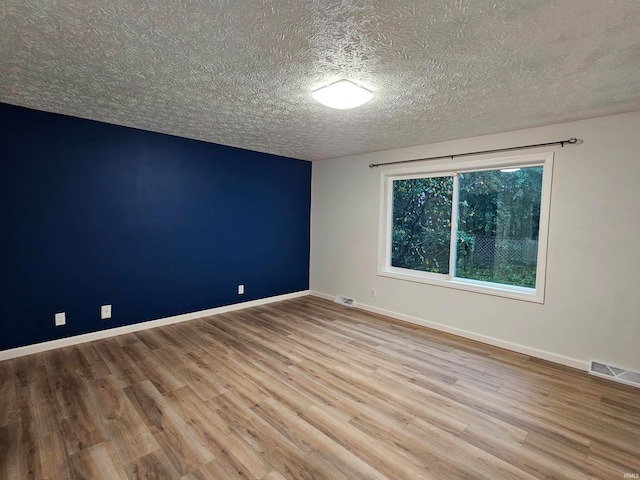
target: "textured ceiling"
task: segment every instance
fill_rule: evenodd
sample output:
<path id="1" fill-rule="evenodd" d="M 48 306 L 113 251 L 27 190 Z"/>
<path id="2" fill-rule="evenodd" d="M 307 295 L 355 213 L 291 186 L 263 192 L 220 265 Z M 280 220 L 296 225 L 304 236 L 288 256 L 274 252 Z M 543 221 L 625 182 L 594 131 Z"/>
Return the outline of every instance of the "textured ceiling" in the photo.
<path id="1" fill-rule="evenodd" d="M 39 0 L 2 0 L 0 6 L 0 101 L 50 111 L 309 160 L 389 149 L 640 109 L 640 1 L 636 0 L 414 0 Z M 334 111 L 313 101 L 312 90 L 342 78 L 350 79 L 374 91 L 374 100 L 356 110 Z"/>

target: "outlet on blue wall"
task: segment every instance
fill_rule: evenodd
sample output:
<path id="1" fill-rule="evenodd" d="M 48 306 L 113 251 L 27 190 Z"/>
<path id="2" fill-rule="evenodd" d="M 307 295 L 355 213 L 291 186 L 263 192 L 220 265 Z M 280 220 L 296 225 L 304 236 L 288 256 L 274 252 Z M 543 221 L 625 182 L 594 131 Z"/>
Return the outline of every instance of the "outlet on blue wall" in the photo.
<path id="1" fill-rule="evenodd" d="M 241 302 L 308 289 L 311 166 L 309 162 L 0 104 L 0 222 L 0 350 Z M 100 305 L 113 304 L 113 319 L 100 321 Z M 54 313 L 66 311 L 67 326 L 54 327 Z M 247 286 L 244 296 L 237 293 L 239 283 Z"/>

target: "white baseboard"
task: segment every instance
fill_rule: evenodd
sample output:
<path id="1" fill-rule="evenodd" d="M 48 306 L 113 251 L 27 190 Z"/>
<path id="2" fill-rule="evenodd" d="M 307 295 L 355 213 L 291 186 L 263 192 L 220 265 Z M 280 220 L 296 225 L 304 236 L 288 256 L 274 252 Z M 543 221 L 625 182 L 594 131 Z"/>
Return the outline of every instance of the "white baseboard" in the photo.
<path id="1" fill-rule="evenodd" d="M 335 296 L 315 291 L 310 291 L 310 295 L 325 299 L 333 301 L 333 300 Z"/>
<path id="2" fill-rule="evenodd" d="M 14 348 L 8 350 L 0 351 L 0 361 L 59 348 L 111 337 L 177 323 L 261 305 L 309 295 L 310 291 L 306 290 L 297 292 L 260 299 L 183 314 L 163 318 L 85 334 Z"/>
<path id="3" fill-rule="evenodd" d="M 305 290 L 297 292 L 194 312 L 139 323 L 36 344 L 0 351 L 0 361 L 92 341 L 177 323 L 280 301 L 310 295 L 329 300 L 333 300 L 334 296 L 316 291 Z M 589 371 L 589 363 L 569 357 L 511 342 L 415 317 L 356 302 L 356 308 L 447 333 L 516 352 L 586 371 Z"/>
<path id="4" fill-rule="evenodd" d="M 487 344 L 519 353 L 546 360 L 585 371 L 589 371 L 589 362 L 583 361 L 562 355 L 507 341 L 477 333 L 412 316 L 399 313 L 373 306 L 360 303 L 356 301 L 355 308 L 375 313 L 396 319 L 409 323 L 423 326 L 429 328 Z M 311 295 L 330 300 L 333 300 L 333 296 L 323 293 L 315 291 L 310 291 Z"/>

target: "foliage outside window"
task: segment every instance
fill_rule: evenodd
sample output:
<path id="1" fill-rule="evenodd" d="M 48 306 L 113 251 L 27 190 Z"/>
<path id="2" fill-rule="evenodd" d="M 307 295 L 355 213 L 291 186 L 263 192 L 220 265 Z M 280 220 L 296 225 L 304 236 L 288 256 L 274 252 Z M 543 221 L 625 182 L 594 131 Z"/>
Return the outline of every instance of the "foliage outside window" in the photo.
<path id="1" fill-rule="evenodd" d="M 541 302 L 543 297 L 546 250 L 546 235 L 550 192 L 551 154 L 536 155 L 537 162 L 529 162 L 534 156 L 529 155 L 500 160 L 467 162 L 454 172 L 431 172 L 404 174 L 383 173 L 386 201 L 383 213 L 384 231 L 382 258 L 380 274 Z"/>

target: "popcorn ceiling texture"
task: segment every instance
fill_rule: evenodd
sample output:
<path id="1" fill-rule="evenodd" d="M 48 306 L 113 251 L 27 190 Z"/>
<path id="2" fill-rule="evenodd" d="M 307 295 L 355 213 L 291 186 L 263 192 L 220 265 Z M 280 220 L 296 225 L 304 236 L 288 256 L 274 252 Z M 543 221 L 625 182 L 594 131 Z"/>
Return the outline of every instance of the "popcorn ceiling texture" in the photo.
<path id="1" fill-rule="evenodd" d="M 640 109 L 640 2 L 636 0 L 596 1 L 574 0 L 450 0 L 379 1 L 363 0 L 2 0 L 0 7 L 0 101 L 28 107 L 292 157 L 313 160 L 402 147 Z M 313 101 L 311 91 L 344 77 L 373 90 L 375 99 L 356 110 L 334 111 Z"/>

